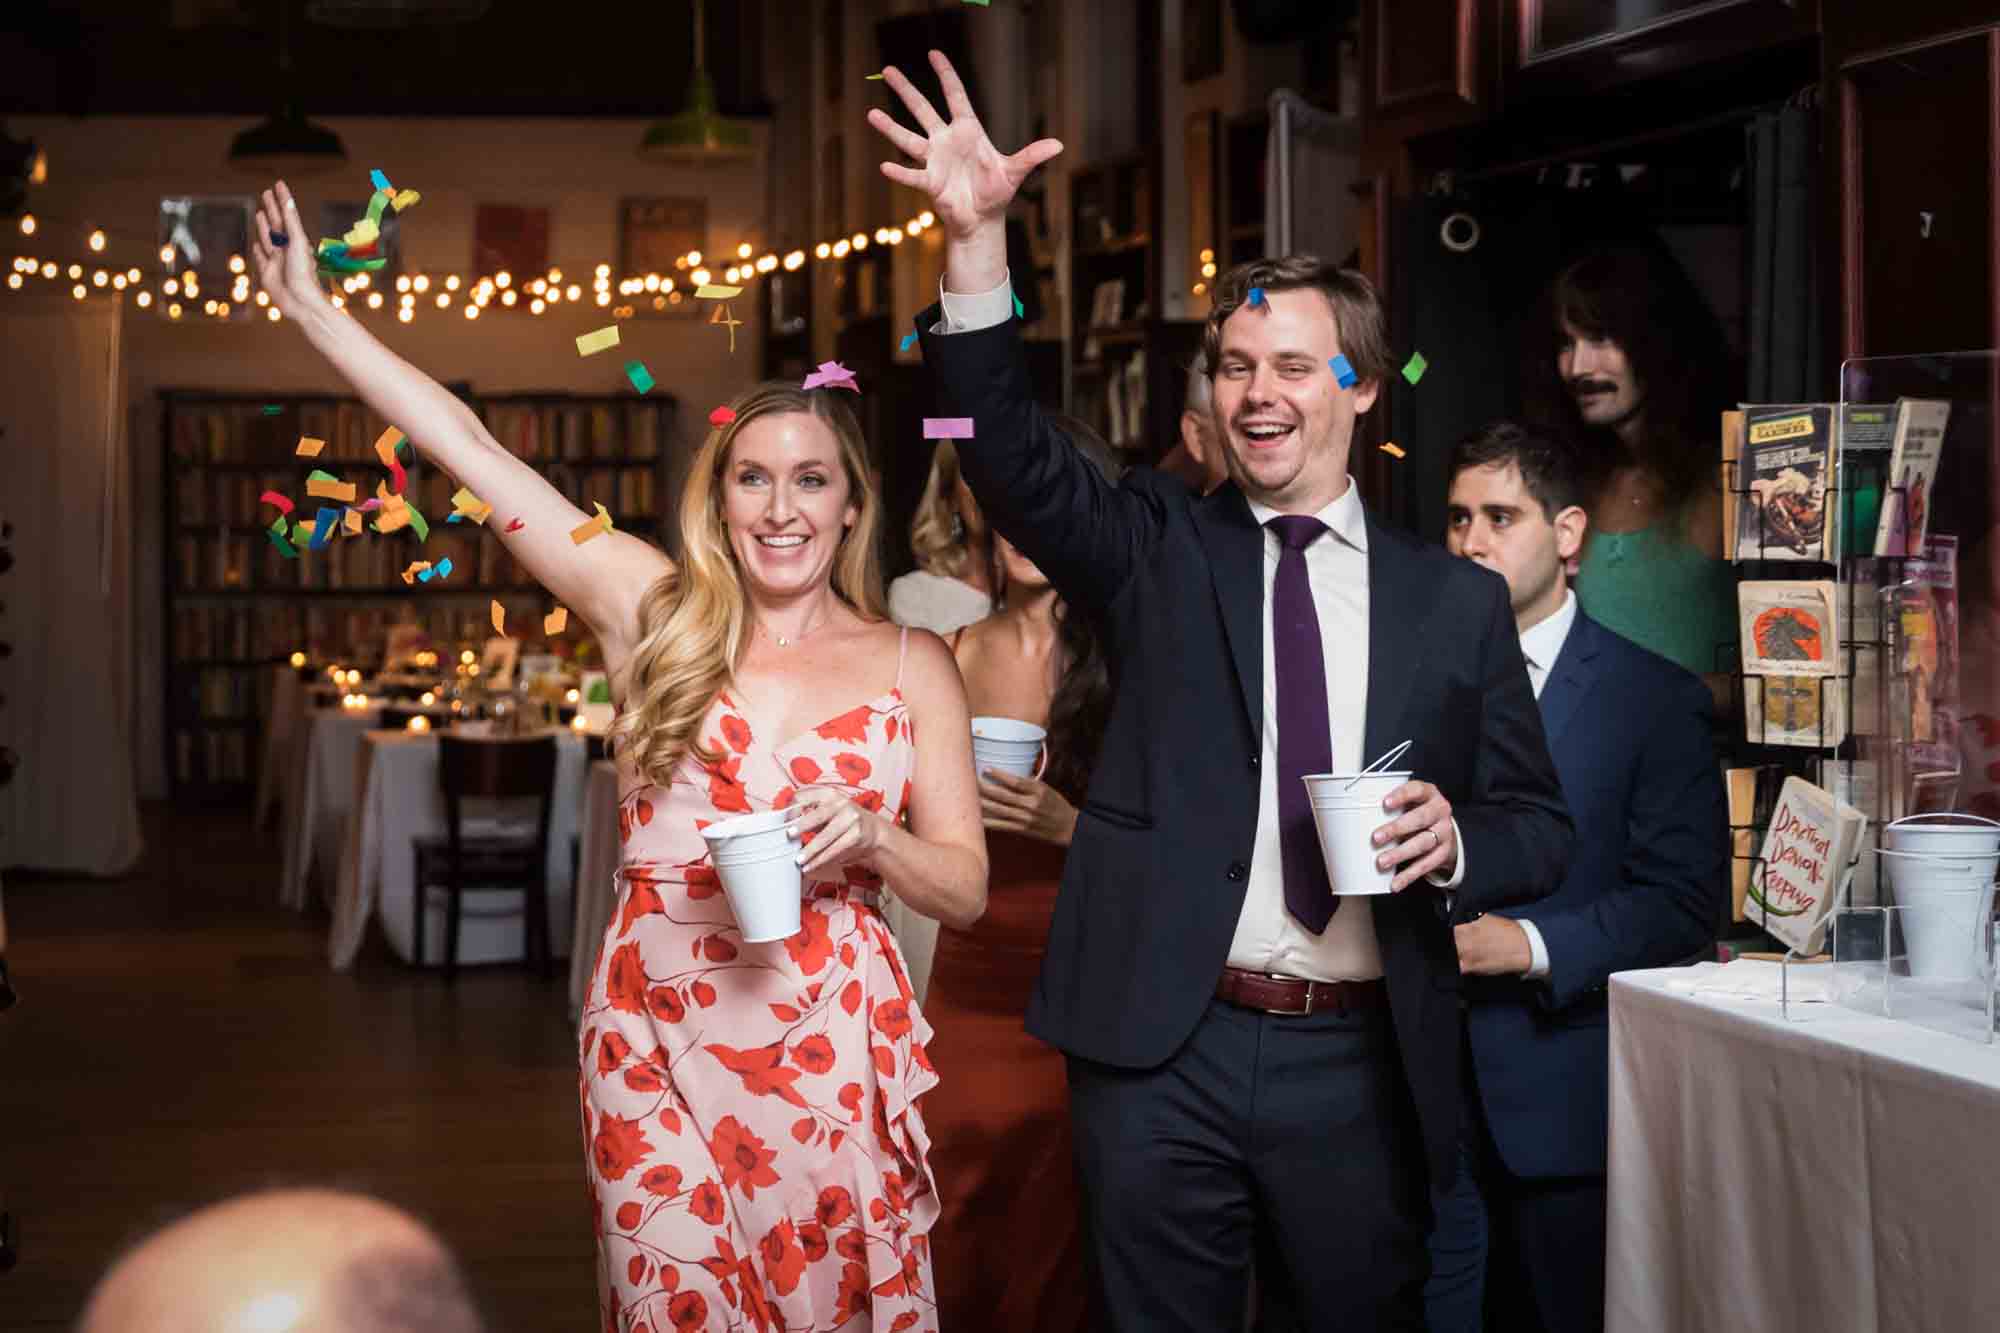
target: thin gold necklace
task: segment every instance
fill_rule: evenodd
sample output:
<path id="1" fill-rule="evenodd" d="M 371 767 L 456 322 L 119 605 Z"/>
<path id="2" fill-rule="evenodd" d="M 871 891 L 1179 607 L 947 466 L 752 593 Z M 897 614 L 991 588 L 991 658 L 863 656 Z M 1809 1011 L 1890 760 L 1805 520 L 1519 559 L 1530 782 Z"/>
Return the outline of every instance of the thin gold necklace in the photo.
<path id="1" fill-rule="evenodd" d="M 786 648 L 801 641 L 826 623 L 832 618 L 830 613 L 819 622 L 793 636 L 786 636 L 771 630 L 765 625 L 760 617 L 757 623 L 760 631 L 773 640 L 778 648 Z"/>

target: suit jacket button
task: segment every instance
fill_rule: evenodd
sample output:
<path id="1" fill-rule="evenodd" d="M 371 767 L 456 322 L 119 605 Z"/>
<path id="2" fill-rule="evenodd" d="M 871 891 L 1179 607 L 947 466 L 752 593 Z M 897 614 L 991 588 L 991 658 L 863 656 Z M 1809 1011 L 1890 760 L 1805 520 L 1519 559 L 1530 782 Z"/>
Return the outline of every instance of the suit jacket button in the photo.
<path id="1" fill-rule="evenodd" d="M 1227 878 L 1233 882 L 1241 882 L 1247 878 L 1247 866 L 1242 861 L 1235 861 L 1230 864 L 1227 870 Z"/>
<path id="2" fill-rule="evenodd" d="M 1249 760 L 1249 767 L 1254 771 L 1260 767 L 1260 755 L 1252 754 Z"/>

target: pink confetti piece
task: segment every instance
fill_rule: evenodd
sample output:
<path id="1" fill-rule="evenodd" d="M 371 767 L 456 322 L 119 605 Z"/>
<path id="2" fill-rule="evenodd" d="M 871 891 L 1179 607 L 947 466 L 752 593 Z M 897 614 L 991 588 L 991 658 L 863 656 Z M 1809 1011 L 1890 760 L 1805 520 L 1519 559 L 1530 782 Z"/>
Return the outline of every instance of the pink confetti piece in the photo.
<path id="1" fill-rule="evenodd" d="M 974 420 L 966 417 L 950 418 L 923 418 L 923 438 L 936 440 L 951 439 L 974 439 Z"/>
<path id="2" fill-rule="evenodd" d="M 801 387 L 807 390 L 815 388 L 846 388 L 859 395 L 860 391 L 854 373 L 836 361 L 830 361 L 821 364 L 806 376 Z"/>

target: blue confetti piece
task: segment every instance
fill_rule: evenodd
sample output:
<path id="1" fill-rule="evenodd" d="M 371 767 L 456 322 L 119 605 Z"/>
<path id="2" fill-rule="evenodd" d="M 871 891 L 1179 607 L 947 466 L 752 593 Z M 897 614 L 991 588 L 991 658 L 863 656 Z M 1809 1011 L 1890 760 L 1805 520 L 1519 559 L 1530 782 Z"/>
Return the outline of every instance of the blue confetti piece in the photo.
<path id="1" fill-rule="evenodd" d="M 393 192 L 393 188 L 389 180 L 380 169 L 372 169 L 370 173 L 371 184 L 375 190 Z"/>
<path id="2" fill-rule="evenodd" d="M 914 331 L 905 335 L 901 340 L 899 346 L 899 351 L 906 353 L 917 340 L 918 336 Z"/>
<path id="3" fill-rule="evenodd" d="M 314 530 L 309 545 L 310 550 L 321 550 L 327 546 L 335 530 L 340 526 L 342 511 L 336 507 L 320 507 L 317 511 Z"/>
<path id="4" fill-rule="evenodd" d="M 435 569 L 427 567 L 419 570 L 416 576 L 420 582 L 428 582 L 435 576 Z"/>
<path id="5" fill-rule="evenodd" d="M 1263 304 L 1265 300 L 1264 290 L 1259 286 L 1254 286 L 1249 289 L 1248 298 L 1248 305 L 1257 306 Z"/>
<path id="6" fill-rule="evenodd" d="M 1018 294 L 1013 294 L 1013 307 L 1016 318 L 1025 319 L 1025 308 L 1021 299 Z"/>
<path id="7" fill-rule="evenodd" d="M 448 577 L 452 570 L 452 562 L 449 557 L 437 563 L 435 570 L 436 578 L 442 579 Z"/>
<path id="8" fill-rule="evenodd" d="M 1358 381 L 1358 377 L 1347 358 L 1343 355 L 1337 355 L 1330 359 L 1329 365 L 1336 377 L 1341 388 L 1352 388 Z"/>
<path id="9" fill-rule="evenodd" d="M 455 512 L 446 519 L 447 524 L 453 524 L 461 522 L 463 517 L 462 513 Z"/>

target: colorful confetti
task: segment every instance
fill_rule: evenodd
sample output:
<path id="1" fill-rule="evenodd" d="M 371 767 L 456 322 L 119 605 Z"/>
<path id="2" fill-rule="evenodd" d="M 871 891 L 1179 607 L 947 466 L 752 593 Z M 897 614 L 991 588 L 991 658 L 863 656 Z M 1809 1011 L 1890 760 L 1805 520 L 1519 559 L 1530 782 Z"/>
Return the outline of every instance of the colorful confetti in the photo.
<path id="1" fill-rule="evenodd" d="M 656 381 L 642 361 L 632 360 L 625 364 L 625 374 L 637 392 L 643 395 L 650 392 L 656 386 Z"/>
<path id="2" fill-rule="evenodd" d="M 548 636 L 554 636 L 562 634 L 566 628 L 567 618 L 567 609 L 559 605 L 544 618 L 544 633 Z"/>
<path id="3" fill-rule="evenodd" d="M 923 438 L 936 440 L 951 439 L 974 439 L 974 420 L 967 417 L 945 418 L 927 418 L 923 419 Z"/>
<path id="4" fill-rule="evenodd" d="M 290 515 L 294 508 L 293 502 L 287 497 L 274 491 L 266 490 L 260 495 L 260 503 L 267 503 L 276 506 L 282 515 Z"/>
<path id="5" fill-rule="evenodd" d="M 401 578 L 407 584 L 413 584 L 421 573 L 427 580 L 433 564 L 427 561 L 414 561 L 402 571 Z"/>
<path id="6" fill-rule="evenodd" d="M 598 513 L 597 517 L 588 520 L 572 529 L 570 535 L 574 544 L 581 545 L 613 530 L 613 525 L 609 514 L 601 503 L 594 503 Z"/>
<path id="7" fill-rule="evenodd" d="M 1341 388 L 1352 388 L 1358 382 L 1358 378 L 1351 364 L 1343 354 L 1338 354 L 1329 360 L 1329 365 L 1336 377 Z"/>
<path id="8" fill-rule="evenodd" d="M 370 181 L 374 190 L 379 191 L 393 192 L 393 188 L 388 178 L 380 169 L 370 169 Z"/>
<path id="9" fill-rule="evenodd" d="M 352 483 L 342 482 L 322 474 L 316 474 L 308 479 L 307 488 L 308 497 L 338 500 L 345 504 L 353 504 L 356 499 L 356 486 Z"/>
<path id="10" fill-rule="evenodd" d="M 620 344 L 619 327 L 614 324 L 577 337 L 575 341 L 580 355 L 589 356 Z"/>
<path id="11" fill-rule="evenodd" d="M 325 441 L 319 438 L 307 436 L 301 436 L 295 450 L 295 457 L 314 458 L 318 456 L 325 446 Z"/>
<path id="12" fill-rule="evenodd" d="M 858 394 L 860 391 L 853 372 L 836 361 L 822 363 L 805 377 L 801 387 L 807 390 L 815 388 L 846 388 Z"/>
<path id="13" fill-rule="evenodd" d="M 1265 294 L 1262 286 L 1254 286 L 1249 289 L 1248 296 L 1248 304 L 1253 307 L 1265 304 Z"/>
<path id="14" fill-rule="evenodd" d="M 711 411 L 708 418 L 711 425 L 718 428 L 726 426 L 736 420 L 736 414 L 733 409 L 727 406 L 719 406 Z"/>
<path id="15" fill-rule="evenodd" d="M 335 531 L 341 524 L 341 510 L 333 507 L 321 507 L 317 512 L 314 529 L 310 541 L 310 549 L 317 550 L 324 549 L 329 543 Z"/>
<path id="16" fill-rule="evenodd" d="M 442 579 L 448 577 L 452 571 L 452 562 L 450 558 L 446 558 L 438 562 L 435 568 L 435 577 Z"/>
<path id="17" fill-rule="evenodd" d="M 726 300 L 740 295 L 743 290 L 742 286 L 710 283 L 698 287 L 694 295 L 699 299 L 709 299 Z"/>
<path id="18" fill-rule="evenodd" d="M 495 633 L 501 635 L 505 635 L 505 610 L 503 605 L 495 598 L 490 603 L 490 617 Z"/>
<path id="19" fill-rule="evenodd" d="M 421 196 L 418 191 L 411 189 L 406 189 L 395 194 L 392 205 L 396 211 L 400 213 L 419 204 Z"/>
<path id="20" fill-rule="evenodd" d="M 525 526 L 524 521 L 517 517 L 511 521 L 504 530 L 507 533 L 512 533 L 520 530 Z"/>
<path id="21" fill-rule="evenodd" d="M 405 440 L 404 432 L 391 425 L 379 435 L 374 445 L 374 452 L 383 465 L 391 474 L 390 494 L 402 495 L 407 487 L 407 474 L 398 457 L 397 448 Z"/>
<path id="22" fill-rule="evenodd" d="M 918 340 L 918 334 L 914 331 L 904 335 L 899 344 L 899 352 L 907 353 Z"/>
<path id="23" fill-rule="evenodd" d="M 1427 368 L 1428 364 L 1421 352 L 1414 352 L 1402 369 L 1402 375 L 1411 386 L 1415 386 L 1422 378 Z"/>
<path id="24" fill-rule="evenodd" d="M 1018 294 L 1013 294 L 1013 307 L 1016 318 L 1025 319 L 1025 307 L 1021 299 Z"/>
<path id="25" fill-rule="evenodd" d="M 1380 450 L 1398 459 L 1406 457 L 1405 451 L 1398 446 L 1391 442 L 1385 442 L 1380 446 Z"/>

